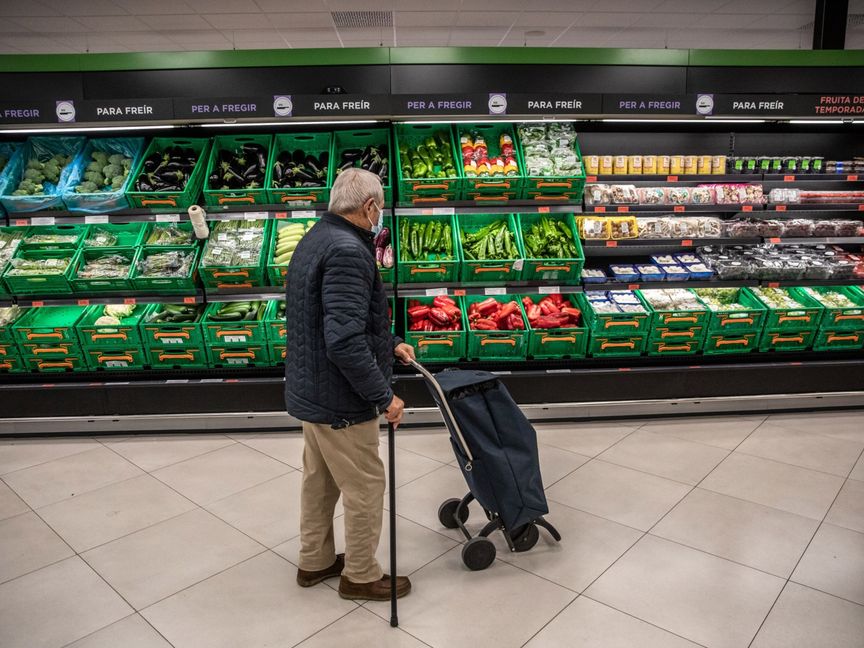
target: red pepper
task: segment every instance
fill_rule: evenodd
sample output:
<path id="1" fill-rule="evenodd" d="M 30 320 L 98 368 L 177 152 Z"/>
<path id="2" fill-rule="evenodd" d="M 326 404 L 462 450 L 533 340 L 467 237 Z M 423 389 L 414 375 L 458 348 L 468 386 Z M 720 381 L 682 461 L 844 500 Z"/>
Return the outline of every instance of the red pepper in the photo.
<path id="1" fill-rule="evenodd" d="M 423 320 L 421 321 L 415 321 L 410 323 L 409 327 L 409 331 L 422 331 L 427 320 Z"/>
<path id="2" fill-rule="evenodd" d="M 525 296 L 522 298 L 522 302 L 525 307 L 530 307 L 534 305 L 534 303 L 530 296 Z"/>
<path id="3" fill-rule="evenodd" d="M 491 320 L 487 319 L 476 319 L 472 324 L 472 329 L 479 330 L 497 330 L 498 328 L 495 322 Z"/>
<path id="4" fill-rule="evenodd" d="M 533 322 L 539 318 L 543 314 L 539 305 L 531 305 L 527 310 L 527 317 L 529 322 Z"/>
<path id="5" fill-rule="evenodd" d="M 522 330 L 525 328 L 523 319 L 519 313 L 512 313 L 508 319 L 509 328 L 515 330 Z"/>
<path id="6" fill-rule="evenodd" d="M 461 317 L 462 314 L 460 309 L 455 306 L 451 305 L 445 305 L 439 308 L 447 314 L 451 321 L 458 321 Z"/>
<path id="7" fill-rule="evenodd" d="M 544 298 L 539 304 L 542 312 L 545 315 L 559 314 L 560 310 L 556 304 L 552 300 L 548 298 Z"/>
<path id="8" fill-rule="evenodd" d="M 509 317 L 511 314 L 518 313 L 518 303 L 514 301 L 510 301 L 502 307 L 495 317 L 499 322 Z"/>
<path id="9" fill-rule="evenodd" d="M 412 321 L 418 321 L 426 318 L 429 314 L 431 309 L 427 306 L 415 306 L 408 309 L 408 314 Z"/>
<path id="10" fill-rule="evenodd" d="M 439 308 L 432 308 L 429 313 L 429 317 L 435 324 L 442 325 L 449 325 L 451 322 L 450 318 L 447 313 L 443 310 Z"/>
<path id="11" fill-rule="evenodd" d="M 550 329 L 551 328 L 560 328 L 568 323 L 569 318 L 560 316 L 548 315 L 539 318 L 536 322 L 532 322 L 532 326 L 536 328 Z"/>
<path id="12" fill-rule="evenodd" d="M 552 299 L 552 300 L 555 304 L 560 306 L 560 305 L 564 303 L 564 298 L 561 294 L 555 293 L 557 294 L 552 294 L 547 297 L 547 298 Z"/>
<path id="13" fill-rule="evenodd" d="M 433 306 L 440 308 L 442 308 L 446 305 L 447 306 L 455 306 L 456 302 L 448 296 L 444 295 L 439 295 L 434 298 L 433 302 Z"/>
<path id="14" fill-rule="evenodd" d="M 478 310 L 481 315 L 486 316 L 497 311 L 500 307 L 500 304 L 493 298 L 491 297 L 481 302 L 477 306 Z"/>
<path id="15" fill-rule="evenodd" d="M 423 321 L 423 326 L 422 330 L 425 332 L 429 332 L 434 331 L 434 326 L 431 320 L 427 319 Z"/>
<path id="16" fill-rule="evenodd" d="M 571 318 L 577 323 L 578 323 L 581 317 L 581 313 L 580 309 L 571 307 L 565 307 L 561 309 L 562 314 L 567 315 Z"/>

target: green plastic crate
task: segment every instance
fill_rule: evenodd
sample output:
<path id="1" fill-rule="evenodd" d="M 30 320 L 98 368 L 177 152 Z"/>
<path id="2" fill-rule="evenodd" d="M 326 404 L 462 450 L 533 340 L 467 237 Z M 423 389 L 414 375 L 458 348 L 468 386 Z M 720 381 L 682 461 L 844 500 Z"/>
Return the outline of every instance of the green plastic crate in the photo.
<path id="1" fill-rule="evenodd" d="M 460 276 L 462 282 L 480 282 L 484 283 L 497 282 L 518 281 L 521 277 L 525 254 L 516 220 L 512 214 L 471 214 L 456 216 L 456 223 L 458 234 L 457 239 L 459 243 L 459 256 L 462 260 Z M 463 234 L 473 233 L 490 224 L 504 219 L 513 235 L 513 245 L 515 249 L 515 254 L 512 258 L 504 260 L 474 260 L 467 257 L 465 248 L 462 240 Z"/>
<path id="2" fill-rule="evenodd" d="M 398 203 L 404 205 L 415 205 L 432 204 L 460 200 L 463 195 L 464 181 L 459 169 L 461 165 L 461 153 L 450 126 L 443 124 L 425 124 L 397 123 L 393 124 L 396 149 L 396 170 L 398 182 Z M 434 139 L 437 134 L 450 144 L 451 160 L 455 174 L 441 178 L 411 178 L 406 175 L 407 169 L 402 169 L 406 154 L 414 151 L 430 137 Z"/>
<path id="3" fill-rule="evenodd" d="M 274 264 L 277 238 L 279 231 L 293 224 L 300 223 L 304 225 L 317 222 L 320 219 L 314 218 L 293 218 L 295 219 L 274 221 L 266 247 L 265 258 L 265 262 L 267 270 L 267 282 L 269 286 L 284 287 L 286 280 L 288 265 L 291 264 L 280 265 Z"/>
<path id="4" fill-rule="evenodd" d="M 536 176 L 528 175 L 524 145 L 520 136 L 517 123 L 516 127 L 517 145 L 525 171 L 525 176 L 523 181 L 524 191 L 522 197 L 526 199 L 545 202 L 552 201 L 558 201 L 572 203 L 581 203 L 586 179 L 584 163 L 580 175 L 570 176 Z M 583 159 L 577 137 L 574 141 L 574 151 L 581 163 Z"/>
<path id="5" fill-rule="evenodd" d="M 636 292 L 638 292 L 650 315 L 650 327 L 652 331 L 659 328 L 671 330 L 690 330 L 694 328 L 703 328 L 708 324 L 709 312 L 705 306 L 698 310 L 664 310 L 655 308 L 643 293 L 645 289 Z M 657 289 L 663 289 L 661 284 Z"/>
<path id="6" fill-rule="evenodd" d="M 749 290 L 767 310 L 764 325 L 765 331 L 792 331 L 815 330 L 819 325 L 823 316 L 823 309 L 820 303 L 802 291 L 793 293 L 791 288 L 787 291 L 790 296 L 802 305 L 798 308 L 791 308 L 776 309 L 769 306 L 765 301 L 760 298 L 761 288 L 753 288 Z"/>
<path id="7" fill-rule="evenodd" d="M 864 330 L 852 331 L 821 329 L 816 332 L 813 344 L 813 351 L 857 350 L 864 349 Z"/>
<path id="8" fill-rule="evenodd" d="M 267 195 L 270 203 L 286 206 L 310 206 L 317 203 L 328 203 L 335 175 L 334 170 L 335 162 L 333 152 L 333 137 L 331 132 L 318 132 L 316 133 L 280 133 L 275 135 L 268 162 L 267 187 Z M 313 155 L 317 158 L 325 151 L 328 155 L 328 167 L 324 187 L 274 188 L 273 183 L 275 175 L 274 166 L 280 153 L 284 151 L 292 152 L 296 150 L 302 150 L 305 155 Z"/>
<path id="9" fill-rule="evenodd" d="M 247 264 L 231 266 L 205 266 L 204 261 L 207 251 L 211 246 L 216 247 L 220 244 L 218 240 L 219 233 L 213 228 L 202 252 L 201 260 L 198 265 L 198 271 L 203 285 L 207 288 L 217 290 L 227 288 L 239 289 L 265 286 L 267 281 L 266 263 L 269 249 L 271 221 L 265 221 L 262 236 L 262 244 L 257 259 L 250 256 Z"/>
<path id="10" fill-rule="evenodd" d="M 706 334 L 706 327 L 702 326 L 692 326 L 685 328 L 679 328 L 676 326 L 656 326 L 651 329 L 649 336 L 649 341 L 653 341 L 672 344 L 681 343 L 687 343 L 696 341 L 703 342 Z"/>
<path id="11" fill-rule="evenodd" d="M 275 344 L 277 345 L 271 345 L 270 350 L 270 355 L 272 363 L 277 366 L 284 365 L 286 360 L 287 354 L 286 347 L 283 343 L 283 345 Z"/>
<path id="12" fill-rule="evenodd" d="M 202 325 L 202 319 L 206 308 L 202 305 L 197 305 L 198 315 L 194 321 L 181 323 L 167 323 L 150 321 L 151 317 L 163 311 L 169 305 L 161 304 L 150 304 L 141 316 L 139 327 L 140 336 L 144 345 L 151 349 L 159 349 L 184 350 L 193 349 L 204 350 L 204 339 Z M 179 304 L 176 306 L 193 306 Z"/>
<path id="13" fill-rule="evenodd" d="M 577 299 L 582 309 L 586 323 L 593 336 L 618 337 L 644 335 L 648 333 L 650 326 L 650 317 L 646 307 L 646 312 L 642 313 L 625 312 L 621 313 L 597 313 L 583 294 L 577 294 Z M 639 297 L 641 303 L 645 306 L 644 301 Z"/>
<path id="14" fill-rule="evenodd" d="M 56 225 L 54 226 L 33 226 L 28 228 L 19 246 L 19 250 L 69 250 L 73 251 L 78 249 L 82 243 L 89 227 L 85 225 Z M 38 242 L 31 240 L 38 235 L 47 236 L 51 235 L 75 237 L 75 241 L 67 242 L 50 243 L 44 242 Z"/>
<path id="15" fill-rule="evenodd" d="M 525 179 L 525 169 L 512 124 L 501 122 L 477 123 L 455 124 L 458 161 L 458 168 L 463 179 L 464 195 L 465 200 L 505 202 L 522 197 Z M 485 177 L 477 176 L 471 177 L 466 174 L 461 155 L 464 137 L 478 135 L 485 137 L 490 162 L 501 156 L 500 136 L 509 135 L 513 143 L 513 154 L 518 168 L 516 175 L 496 177 L 492 176 Z"/>
<path id="16" fill-rule="evenodd" d="M 823 305 L 823 316 L 819 326 L 823 329 L 837 331 L 849 331 L 864 330 L 864 292 L 854 286 L 836 286 L 832 287 L 793 288 L 794 293 L 807 295 L 807 291 L 812 291 L 818 294 L 824 294 L 828 292 L 838 292 L 849 298 L 857 306 L 836 308 Z"/>
<path id="17" fill-rule="evenodd" d="M 278 318 L 277 312 L 281 304 L 286 303 L 281 300 L 272 300 L 269 304 L 265 313 L 266 338 L 272 346 L 279 344 L 285 345 L 287 333 L 287 324 L 284 316 Z"/>
<path id="18" fill-rule="evenodd" d="M 209 362 L 212 367 L 219 368 L 254 367 L 270 365 L 270 356 L 266 344 L 247 344 L 239 346 L 211 346 L 207 348 Z"/>
<path id="19" fill-rule="evenodd" d="M 2 342 L 0 345 L 0 362 L 3 362 L 6 358 L 17 357 L 20 355 L 20 352 L 17 344 L 13 342 Z"/>
<path id="20" fill-rule="evenodd" d="M 396 226 L 394 254 L 396 259 L 397 279 L 399 283 L 431 283 L 454 282 L 458 280 L 461 262 L 459 252 L 458 234 L 454 216 L 424 216 L 420 217 L 398 217 Z M 402 224 L 416 221 L 427 222 L 440 222 L 451 227 L 453 258 L 449 260 L 411 261 L 401 259 L 401 251 L 406 242 L 402 240 Z"/>
<path id="21" fill-rule="evenodd" d="M 563 222 L 571 232 L 578 256 L 577 258 L 529 258 L 527 250 L 524 250 L 525 257 L 522 275 L 522 279 L 526 281 L 558 281 L 563 283 L 576 284 L 581 283 L 581 274 L 585 262 L 585 258 L 574 215 L 570 214 L 520 214 L 516 216 L 518 222 L 520 239 L 524 248 L 525 235 L 534 224 L 545 218 L 558 222 Z"/>
<path id="22" fill-rule="evenodd" d="M 709 309 L 708 334 L 725 334 L 734 335 L 747 332 L 758 332 L 762 330 L 767 310 L 757 298 L 745 288 L 738 288 L 736 294 L 735 300 L 746 308 L 735 310 L 713 311 L 707 303 Z M 693 289 L 699 297 L 712 294 L 712 291 L 729 289 L 703 289 Z"/>
<path id="23" fill-rule="evenodd" d="M 78 322 L 77 327 L 80 343 L 84 349 L 93 348 L 141 346 L 141 340 L 139 329 L 139 323 L 146 310 L 145 306 L 135 306 L 132 315 L 120 319 L 120 325 L 99 325 L 95 323 L 104 313 L 105 309 L 104 305 L 94 305 L 87 309 Z"/>
<path id="24" fill-rule="evenodd" d="M 200 369 L 209 367 L 207 352 L 203 347 L 193 347 L 179 348 L 173 346 L 169 347 L 150 347 L 145 349 L 146 364 L 153 369 Z"/>
<path id="25" fill-rule="evenodd" d="M 200 249 L 196 247 L 165 247 L 147 247 L 141 248 L 131 274 L 131 285 L 134 290 L 148 293 L 168 295 L 177 294 L 186 294 L 197 290 L 198 264 Z M 141 262 L 152 255 L 170 252 L 178 252 L 192 255 L 192 259 L 189 265 L 189 274 L 184 277 L 154 277 L 141 275 Z"/>
<path id="26" fill-rule="evenodd" d="M 139 346 L 127 346 L 107 349 L 84 349 L 84 355 L 90 369 L 94 371 L 106 371 L 117 370 L 121 371 L 138 370 L 143 370 L 146 363 L 146 357 L 143 349 Z"/>
<path id="27" fill-rule="evenodd" d="M 48 359 L 36 357 L 29 357 L 23 359 L 25 370 L 43 373 L 58 373 L 87 371 L 89 368 L 83 355 L 71 355 L 64 358 L 54 359 Z"/>
<path id="28" fill-rule="evenodd" d="M 649 338 L 647 342 L 647 352 L 649 356 L 678 355 L 691 355 L 701 352 L 703 345 L 703 340 L 676 341 L 666 341 Z"/>
<path id="29" fill-rule="evenodd" d="M 26 233 L 28 227 L 0 227 L 0 252 L 3 258 L 9 257 L 17 251 L 21 240 Z M 8 260 L 0 260 L 0 299 L 6 299 L 12 296 L 11 292 L 3 279 L 3 275 L 10 264 Z M 0 213 L 0 222 L 3 222 L 2 213 Z M 2 173 L 0 173 L 0 178 L 2 178 Z"/>
<path id="30" fill-rule="evenodd" d="M 11 322 L 5 325 L 0 325 L 0 344 L 13 345 L 17 343 L 17 337 L 14 331 L 14 327 L 28 311 L 28 309 L 23 309 L 14 305 L 12 308 L 18 309 L 18 311 L 14 318 Z"/>
<path id="31" fill-rule="evenodd" d="M 434 297 L 417 297 L 410 300 L 404 300 L 403 311 L 405 330 L 404 338 L 406 342 L 414 347 L 418 362 L 455 362 L 465 357 L 466 353 L 467 328 L 466 307 L 462 298 L 455 298 L 456 306 L 462 311 L 461 322 L 461 330 L 455 331 L 410 331 L 411 320 L 408 311 L 412 304 L 431 306 L 434 301 Z"/>
<path id="32" fill-rule="evenodd" d="M 88 307 L 74 306 L 31 308 L 12 325 L 15 338 L 21 348 L 26 344 L 57 344 L 66 343 L 77 345 L 78 339 L 76 325 Z"/>
<path id="33" fill-rule="evenodd" d="M 82 350 L 77 342 L 49 343 L 27 343 L 20 345 L 21 355 L 25 360 L 33 359 L 54 360 L 64 360 L 70 357 L 83 356 Z"/>
<path id="34" fill-rule="evenodd" d="M 525 315 L 529 333 L 527 354 L 529 358 L 540 359 L 579 358 L 585 357 L 588 343 L 589 332 L 586 326 L 565 328 L 543 329 L 533 328 Z M 530 297 L 535 304 L 539 303 L 546 295 L 532 294 L 519 296 L 520 302 L 523 297 Z M 568 295 L 567 298 L 571 305 L 582 310 L 580 303 L 575 295 Z"/>
<path id="35" fill-rule="evenodd" d="M 205 204 L 214 206 L 267 204 L 269 200 L 267 192 L 272 169 L 269 163 L 269 156 L 272 143 L 272 134 L 259 135 L 220 135 L 213 138 L 206 170 L 204 176 L 203 193 Z M 243 144 L 259 144 L 265 148 L 264 157 L 265 166 L 263 182 L 261 188 L 232 190 L 210 189 L 210 177 L 214 172 L 222 150 L 234 151 L 241 148 Z M 247 167 L 251 165 L 252 161 L 247 160 Z"/>
<path id="36" fill-rule="evenodd" d="M 80 251 L 76 261 L 75 266 L 69 280 L 74 292 L 81 293 L 117 292 L 127 292 L 133 290 L 132 277 L 138 255 L 138 248 L 87 248 Z M 79 274 L 87 262 L 112 255 L 120 256 L 129 260 L 129 267 L 123 278 L 81 278 Z"/>
<path id="37" fill-rule="evenodd" d="M 144 247 L 179 247 L 194 246 L 197 244 L 192 223 L 188 221 L 173 223 L 147 223 L 140 240 L 140 245 Z M 153 236 L 160 231 L 166 230 L 170 228 L 188 233 L 191 240 L 187 243 L 169 244 L 158 243 L 158 236 Z"/>
<path id="38" fill-rule="evenodd" d="M 588 355 L 594 357 L 623 357 L 638 356 L 645 352 L 648 337 L 644 334 L 599 334 L 592 331 L 588 345 Z"/>
<path id="39" fill-rule="evenodd" d="M 140 246 L 145 227 L 143 223 L 129 223 L 125 224 L 101 224 L 89 226 L 80 246 L 86 248 L 95 249 L 116 248 L 134 248 Z M 111 245 L 104 244 L 111 243 Z"/>
<path id="40" fill-rule="evenodd" d="M 776 331 L 767 330 L 763 332 L 760 340 L 759 349 L 762 352 L 775 351 L 799 351 L 808 349 L 812 346 L 816 331 L 814 328 L 795 331 L 785 330 Z"/>
<path id="41" fill-rule="evenodd" d="M 52 274 L 17 276 L 10 274 L 13 270 L 11 261 L 4 274 L 4 279 L 11 293 L 17 296 L 32 295 L 47 295 L 68 294 L 73 292 L 69 279 L 75 268 L 78 252 L 74 250 L 53 250 L 49 251 L 37 250 L 24 250 L 19 248 L 13 258 L 32 259 L 70 259 L 68 266 L 61 274 Z"/>
<path id="42" fill-rule="evenodd" d="M 264 319 L 259 320 L 226 322 L 210 320 L 210 316 L 218 310 L 224 304 L 214 303 L 208 306 L 202 320 L 202 324 L 206 345 L 211 346 L 221 346 L 244 345 L 265 344 L 267 340 L 267 330 Z"/>
<path id="43" fill-rule="evenodd" d="M 379 264 L 378 268 L 383 284 L 390 284 L 394 283 L 396 275 L 396 258 L 395 254 L 396 250 L 395 243 L 396 234 L 394 226 L 394 219 L 388 215 L 383 218 L 384 226 L 388 229 L 390 234 L 389 243 L 392 248 L 394 255 L 394 259 L 393 266 L 389 268 L 382 267 L 384 266 Z"/>
<path id="44" fill-rule="evenodd" d="M 527 329 L 527 320 L 521 302 L 514 295 L 512 300 L 517 302 L 520 314 L 526 327 L 526 330 L 504 331 L 492 331 L 467 329 L 467 360 L 502 361 L 518 361 L 525 360 L 527 356 L 529 333 Z M 485 296 L 465 296 L 464 301 L 464 310 L 462 314 L 466 314 L 472 303 L 479 303 L 489 298 Z M 504 303 L 511 301 L 508 295 L 500 298 L 496 297 L 497 302 Z"/>
<path id="45" fill-rule="evenodd" d="M 391 141 L 389 128 L 370 128 L 364 129 L 341 131 L 335 131 L 333 135 L 334 139 L 333 149 L 334 153 L 334 181 L 338 174 L 338 166 L 341 161 L 343 152 L 352 149 L 364 149 L 369 146 L 386 146 L 388 164 L 386 178 L 382 183 L 383 187 L 385 204 L 392 205 L 393 201 L 393 170 L 395 157 Z"/>
<path id="46" fill-rule="evenodd" d="M 759 348 L 760 331 L 731 331 L 727 333 L 722 333 L 709 330 L 706 336 L 704 344 L 703 353 L 707 355 L 730 354 L 748 353 Z"/>
<path id="47" fill-rule="evenodd" d="M 132 173 L 132 181 L 126 194 L 132 208 L 171 208 L 186 209 L 197 201 L 203 185 L 210 143 L 209 138 L 173 138 L 157 137 L 152 140 Z M 176 146 L 192 149 L 197 156 L 197 160 L 189 179 L 183 190 L 178 192 L 156 191 L 138 191 L 134 189 L 136 183 L 144 168 L 147 158 L 154 153 L 160 153 L 170 146 Z"/>
<path id="48" fill-rule="evenodd" d="M 0 374 L 9 373 L 19 373 L 27 371 L 27 367 L 24 362 L 23 358 L 17 353 L 11 354 L 0 356 Z"/>

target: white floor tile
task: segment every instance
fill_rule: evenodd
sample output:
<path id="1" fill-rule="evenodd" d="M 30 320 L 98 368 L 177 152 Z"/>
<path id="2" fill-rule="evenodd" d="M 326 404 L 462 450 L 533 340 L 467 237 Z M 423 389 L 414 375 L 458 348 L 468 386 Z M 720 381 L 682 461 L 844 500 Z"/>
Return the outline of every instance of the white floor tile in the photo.
<path id="1" fill-rule="evenodd" d="M 103 487 L 39 509 L 40 514 L 78 553 L 196 508 L 194 503 L 180 495 L 151 476 L 147 474 Z"/>
<path id="2" fill-rule="evenodd" d="M 705 479 L 699 486 L 704 489 L 743 499 L 818 520 L 822 519 L 843 484 L 843 478 L 761 458 L 737 453 L 733 453 L 710 474 Z"/>
<path id="3" fill-rule="evenodd" d="M 138 614 L 133 614 L 68 646 L 70 648 L 171 648 L 170 644 L 157 632 Z"/>
<path id="4" fill-rule="evenodd" d="M 228 436 L 197 433 L 190 434 L 156 435 L 141 435 L 113 441 L 105 441 L 106 445 L 144 470 L 150 472 L 169 465 L 192 458 L 234 443 Z"/>
<path id="5" fill-rule="evenodd" d="M 524 648 L 699 648 L 696 644 L 674 635 L 652 625 L 583 596 L 577 599 L 528 643 Z"/>
<path id="6" fill-rule="evenodd" d="M 19 496 L 33 508 L 37 508 L 74 497 L 110 484 L 144 474 L 139 468 L 100 444 L 93 449 L 54 460 L 4 475 L 4 480 Z"/>
<path id="7" fill-rule="evenodd" d="M 12 490 L 0 479 L 0 520 L 30 511 L 30 507 Z"/>
<path id="8" fill-rule="evenodd" d="M 392 629 L 386 621 L 367 610 L 361 607 L 348 614 L 301 643 L 296 648 L 333 648 L 337 646 L 347 647 L 352 646 L 375 646 L 375 648 L 425 648 L 426 645 L 410 635 L 400 628 Z"/>
<path id="9" fill-rule="evenodd" d="M 590 457 L 596 456 L 635 430 L 638 425 L 618 422 L 595 422 L 581 423 L 542 423 L 535 426 L 539 443 L 556 447 Z"/>
<path id="10" fill-rule="evenodd" d="M 804 432 L 815 433 L 864 444 L 864 410 L 851 410 L 853 411 L 821 412 L 806 412 L 770 415 L 768 423 L 776 424 L 797 429 Z"/>
<path id="11" fill-rule="evenodd" d="M 250 437 L 238 437 L 240 442 L 256 450 L 301 471 L 304 445 L 303 435 L 301 431 L 296 432 L 276 433 L 264 433 Z"/>
<path id="12" fill-rule="evenodd" d="M 864 605 L 864 534 L 823 522 L 792 576 L 792 580 L 800 584 Z"/>
<path id="13" fill-rule="evenodd" d="M 585 592 L 590 597 L 697 643 L 714 648 L 738 648 L 746 646 L 756 633 L 784 584 L 782 579 L 648 535 L 641 540 Z"/>
<path id="14" fill-rule="evenodd" d="M 484 572 L 472 572 L 463 566 L 458 547 L 412 575 L 412 593 L 400 601 L 399 614 L 400 628 L 435 648 L 453 646 L 520 646 L 576 597 L 574 593 L 498 560 Z M 389 603 L 368 602 L 365 606 L 383 618 L 389 618 Z"/>
<path id="15" fill-rule="evenodd" d="M 789 581 L 753 643 L 752 648 L 814 648 L 821 646 L 828 648 L 861 648 L 864 632 L 864 607 L 794 583 Z"/>
<path id="16" fill-rule="evenodd" d="M 849 479 L 845 483 L 825 519 L 827 523 L 864 533 L 864 482 Z"/>
<path id="17" fill-rule="evenodd" d="M 858 460 L 855 466 L 848 477 L 859 481 L 864 481 L 864 454 Z"/>
<path id="18" fill-rule="evenodd" d="M 69 546 L 47 525 L 34 513 L 30 512 L 0 521 L 0 582 L 7 581 L 74 555 Z"/>
<path id="19" fill-rule="evenodd" d="M 59 437 L 57 438 L 42 438 L 34 439 L 28 438 L 0 440 L 0 475 L 19 470 L 96 448 L 101 445 L 92 438 L 74 437 Z"/>
<path id="20" fill-rule="evenodd" d="M 791 574 L 818 526 L 818 521 L 769 507 L 697 488 L 676 506 L 650 533 L 784 578 Z"/>
<path id="21" fill-rule="evenodd" d="M 396 447 L 401 448 L 432 459 L 442 463 L 449 463 L 454 460 L 454 452 L 449 439 L 449 433 L 444 427 L 439 428 L 405 429 L 398 429 L 396 436 Z"/>
<path id="22" fill-rule="evenodd" d="M 79 557 L 74 556 L 60 562 L 0 585 L 0 646 L 7 648 L 56 648 L 72 642 L 131 614 L 133 610 Z"/>
<path id="23" fill-rule="evenodd" d="M 641 427 L 640 431 L 656 433 L 726 449 L 732 450 L 761 424 L 765 420 L 765 416 L 704 416 L 702 417 L 687 417 L 657 420 L 653 420 L 646 423 Z"/>
<path id="24" fill-rule="evenodd" d="M 397 514 L 433 530 L 460 541 L 464 538 L 458 530 L 446 529 L 440 523 L 437 513 L 441 503 L 452 498 L 461 498 L 469 491 L 460 469 L 450 466 L 442 467 L 404 486 L 397 488 Z M 485 518 L 475 502 L 470 508 L 471 514 L 468 524 L 473 528 L 482 528 Z"/>
<path id="25" fill-rule="evenodd" d="M 205 511 L 197 509 L 96 548 L 82 554 L 83 558 L 128 601 L 138 610 L 265 550 L 262 546 Z"/>
<path id="26" fill-rule="evenodd" d="M 640 530 L 646 531 L 673 507 L 691 488 L 687 485 L 627 468 L 595 460 L 586 464 L 548 489 L 547 494 L 549 499 Z"/>
<path id="27" fill-rule="evenodd" d="M 395 455 L 397 489 L 403 485 L 436 470 L 442 466 L 441 462 L 426 457 L 400 448 L 397 443 Z M 382 442 L 379 447 L 379 455 L 385 467 L 388 482 L 387 489 L 389 490 L 388 447 L 387 442 Z"/>
<path id="28" fill-rule="evenodd" d="M 296 571 L 293 566 L 271 552 L 265 552 L 156 604 L 142 611 L 142 615 L 176 648 L 256 648 L 293 646 L 357 608 L 356 604 L 340 599 L 335 591 L 324 585 L 302 589 L 295 583 Z"/>
<path id="29" fill-rule="evenodd" d="M 585 456 L 551 446 L 539 444 L 538 449 L 540 468 L 544 486 L 547 488 L 556 482 L 565 477 L 588 461 L 590 457 Z"/>

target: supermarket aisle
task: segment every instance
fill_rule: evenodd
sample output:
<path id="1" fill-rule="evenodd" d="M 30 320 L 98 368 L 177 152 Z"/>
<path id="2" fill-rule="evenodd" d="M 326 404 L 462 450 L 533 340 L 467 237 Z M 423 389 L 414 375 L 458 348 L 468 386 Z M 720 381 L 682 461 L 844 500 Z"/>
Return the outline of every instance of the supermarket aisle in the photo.
<path id="1" fill-rule="evenodd" d="M 435 514 L 442 499 L 463 494 L 464 485 L 442 430 L 406 431 L 398 437 L 398 489 L 401 571 L 411 572 L 415 592 L 401 603 L 401 630 L 391 630 L 384 621 L 387 605 L 343 602 L 327 584 L 303 591 L 294 584 L 302 439 L 296 435 L 228 435 L 0 441 L 0 644 L 6 648 L 135 646 L 149 648 L 295 646 L 318 648 L 370 645 L 394 647 L 659 647 L 861 647 L 864 619 L 864 412 L 542 425 L 539 429 L 541 459 L 553 520 L 565 537 L 560 547 L 542 540 L 532 552 L 510 556 L 499 542 L 499 559 L 487 572 L 469 573 L 462 566 L 455 534 L 439 527 Z"/>

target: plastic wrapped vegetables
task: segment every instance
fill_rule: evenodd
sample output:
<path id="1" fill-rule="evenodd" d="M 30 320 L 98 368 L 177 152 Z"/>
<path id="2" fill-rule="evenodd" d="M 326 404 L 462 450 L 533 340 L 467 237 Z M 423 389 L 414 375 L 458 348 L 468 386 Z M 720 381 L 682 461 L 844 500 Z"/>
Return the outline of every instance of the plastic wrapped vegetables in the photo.
<path id="1" fill-rule="evenodd" d="M 264 243 L 264 231 L 265 221 L 261 220 L 253 221 L 221 221 L 212 228 L 205 251 L 200 264 L 205 267 L 224 266 L 242 266 L 257 265 Z"/>
<path id="2" fill-rule="evenodd" d="M 857 308 L 859 305 L 842 292 L 834 290 L 827 289 L 823 291 L 817 291 L 811 288 L 802 289 L 811 297 L 816 300 L 824 306 L 828 308 Z"/>
<path id="3" fill-rule="evenodd" d="M 582 175 L 582 164 L 575 150 L 576 133 L 571 123 L 531 124 L 518 125 L 518 133 L 522 143 L 527 176 L 567 176 Z"/>
<path id="4" fill-rule="evenodd" d="M 151 231 L 146 241 L 145 245 L 152 246 L 181 246 L 191 244 L 193 239 L 193 232 L 183 229 L 173 224 L 168 225 L 155 225 Z"/>
<path id="5" fill-rule="evenodd" d="M 95 320 L 94 325 L 99 326 L 118 326 L 122 324 L 122 319 L 131 317 L 136 309 L 136 305 L 106 305 L 103 310 L 103 314 Z"/>
<path id="6" fill-rule="evenodd" d="M 807 306 L 796 299 L 788 290 L 777 288 L 752 288 L 751 290 L 759 297 L 761 301 L 770 307 L 776 309 L 789 309 L 806 308 Z"/>
<path id="7" fill-rule="evenodd" d="M 523 238 L 526 254 L 530 258 L 576 258 L 578 253 L 571 229 L 566 222 L 558 221 L 544 216 L 538 221 L 529 227 Z"/>
<path id="8" fill-rule="evenodd" d="M 190 251 L 168 251 L 148 255 L 138 261 L 138 276 L 148 278 L 184 278 L 190 275 L 194 253 Z"/>
<path id="9" fill-rule="evenodd" d="M 403 178 L 409 178 L 423 179 L 457 177 L 458 174 L 454 165 L 449 133 L 444 129 L 426 138 L 418 145 L 410 148 L 404 142 L 400 143 L 400 161 Z"/>
<path id="10" fill-rule="evenodd" d="M 0 272 L 16 251 L 23 238 L 23 232 L 20 230 L 13 230 L 11 231 L 0 231 Z"/>
<path id="11" fill-rule="evenodd" d="M 63 169 L 73 160 L 71 155 L 56 154 L 42 162 L 37 158 L 32 158 L 28 161 L 16 190 L 12 192 L 12 196 L 44 195 L 46 182 L 57 186 Z"/>
<path id="12" fill-rule="evenodd" d="M 71 252 L 69 257 L 35 259 L 21 258 L 14 258 L 10 261 L 12 266 L 7 272 L 7 276 L 29 276 L 60 275 L 65 272 L 72 260 Z"/>
<path id="13" fill-rule="evenodd" d="M 713 311 L 752 310 L 738 301 L 740 288 L 707 288 L 694 290 L 704 304 Z"/>
<path id="14" fill-rule="evenodd" d="M 75 188 L 75 192 L 82 193 L 115 192 L 121 190 L 130 171 L 133 159 L 118 153 L 110 154 L 104 151 L 94 150 L 91 154 L 91 161 L 88 165 L 79 184 Z"/>
<path id="15" fill-rule="evenodd" d="M 12 306 L 0 308 L 0 326 L 7 326 L 15 321 L 23 310 L 18 305 L 12 305 Z"/>
<path id="16" fill-rule="evenodd" d="M 461 241 L 466 259 L 473 260 L 494 260 L 513 259 L 518 257 L 518 251 L 515 241 L 513 232 L 509 229 L 507 221 L 502 219 L 489 224 L 472 233 L 461 232 Z"/>
<path id="17" fill-rule="evenodd" d="M 131 260 L 125 256 L 117 254 L 111 254 L 87 260 L 86 260 L 79 270 L 78 275 L 79 278 L 88 279 L 123 278 L 127 276 L 131 268 Z"/>

